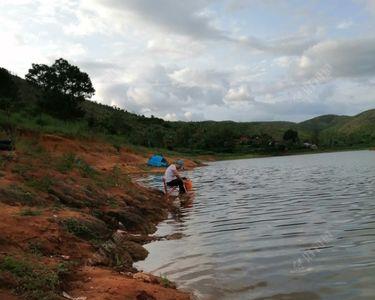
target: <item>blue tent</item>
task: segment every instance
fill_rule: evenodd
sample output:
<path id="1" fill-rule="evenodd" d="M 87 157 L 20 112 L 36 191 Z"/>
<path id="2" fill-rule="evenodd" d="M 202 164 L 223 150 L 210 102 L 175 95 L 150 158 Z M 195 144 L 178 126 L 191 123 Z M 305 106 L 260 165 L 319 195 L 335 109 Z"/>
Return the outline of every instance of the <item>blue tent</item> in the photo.
<path id="1" fill-rule="evenodd" d="M 160 167 L 167 167 L 168 165 L 168 163 L 164 157 L 160 155 L 154 155 L 148 160 L 148 164 L 149 166 Z"/>

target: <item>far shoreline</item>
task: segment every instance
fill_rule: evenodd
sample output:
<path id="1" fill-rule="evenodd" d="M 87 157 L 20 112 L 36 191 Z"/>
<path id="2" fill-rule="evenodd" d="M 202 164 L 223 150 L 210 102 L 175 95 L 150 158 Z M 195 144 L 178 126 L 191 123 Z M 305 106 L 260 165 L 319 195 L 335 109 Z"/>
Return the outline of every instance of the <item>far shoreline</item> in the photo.
<path id="1" fill-rule="evenodd" d="M 298 151 L 281 153 L 269 154 L 224 154 L 212 155 L 213 159 L 212 161 L 218 161 L 235 160 L 247 159 L 264 158 L 277 157 L 307 155 L 317 154 L 330 153 L 342 152 L 363 151 L 375 151 L 375 148 L 370 147 L 366 147 L 364 148 L 355 148 L 349 149 L 351 148 L 339 149 L 329 149 L 309 151 Z"/>

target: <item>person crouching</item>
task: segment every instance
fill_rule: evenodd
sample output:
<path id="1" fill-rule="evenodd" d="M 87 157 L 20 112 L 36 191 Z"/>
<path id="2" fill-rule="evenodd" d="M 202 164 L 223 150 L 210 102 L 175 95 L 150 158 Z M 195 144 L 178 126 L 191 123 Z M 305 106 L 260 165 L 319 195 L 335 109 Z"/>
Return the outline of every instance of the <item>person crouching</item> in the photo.
<path id="1" fill-rule="evenodd" d="M 187 192 L 186 191 L 183 180 L 178 171 L 183 169 L 184 164 L 182 160 L 178 160 L 173 164 L 169 165 L 165 172 L 165 180 L 168 187 L 173 187 L 178 186 L 179 188 L 179 194 L 183 194 Z"/>

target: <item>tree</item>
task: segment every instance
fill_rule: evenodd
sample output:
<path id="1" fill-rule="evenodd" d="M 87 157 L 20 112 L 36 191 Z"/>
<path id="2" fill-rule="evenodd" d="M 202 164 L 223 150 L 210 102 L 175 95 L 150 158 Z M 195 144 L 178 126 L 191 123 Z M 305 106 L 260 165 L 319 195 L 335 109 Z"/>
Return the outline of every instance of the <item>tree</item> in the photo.
<path id="1" fill-rule="evenodd" d="M 57 60 L 50 66 L 43 64 L 33 64 L 27 75 L 25 76 L 27 81 L 33 85 L 41 89 L 42 93 L 41 101 L 38 102 L 42 110 L 55 116 L 65 119 L 71 119 L 82 116 L 83 112 L 80 104 L 86 99 L 90 98 L 94 95 L 95 91 L 87 73 L 81 72 L 79 68 L 70 64 L 64 59 L 61 58 Z"/>
<path id="2" fill-rule="evenodd" d="M 0 109 L 4 111 L 8 114 L 10 114 L 10 112 L 15 105 L 17 100 L 18 88 L 13 79 L 11 73 L 10 75 L 9 71 L 3 68 L 0 68 Z"/>
<path id="3" fill-rule="evenodd" d="M 298 132 L 292 129 L 288 129 L 284 134 L 283 136 L 283 140 L 288 142 L 292 142 L 294 143 L 298 141 L 299 140 L 298 133 Z"/>
<path id="4" fill-rule="evenodd" d="M 4 112 L 6 117 L 0 124 L 0 129 L 4 131 L 8 136 L 10 140 L 14 143 L 15 137 L 15 124 L 10 120 L 11 112 L 17 107 L 18 101 L 18 87 L 15 82 L 13 76 L 9 72 L 9 71 L 3 68 L 0 68 L 0 110 Z"/>

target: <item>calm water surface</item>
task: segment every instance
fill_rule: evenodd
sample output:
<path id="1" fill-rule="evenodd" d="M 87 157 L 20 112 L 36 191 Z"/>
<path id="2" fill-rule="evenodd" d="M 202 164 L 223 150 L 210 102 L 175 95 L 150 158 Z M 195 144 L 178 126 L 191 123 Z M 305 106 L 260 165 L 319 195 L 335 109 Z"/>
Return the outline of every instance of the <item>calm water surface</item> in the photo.
<path id="1" fill-rule="evenodd" d="M 150 252 L 149 257 L 136 266 L 146 271 L 166 275 L 170 279 L 177 282 L 180 288 L 189 290 L 204 299 L 375 299 L 375 151 L 347 152 L 216 162 L 207 167 L 199 168 L 188 174 L 193 179 L 195 190 L 195 199 L 190 207 L 182 208 L 159 226 L 157 234 L 183 233 L 183 239 L 154 242 L 145 246 Z M 152 177 L 149 183 L 160 185 L 161 179 Z"/>

